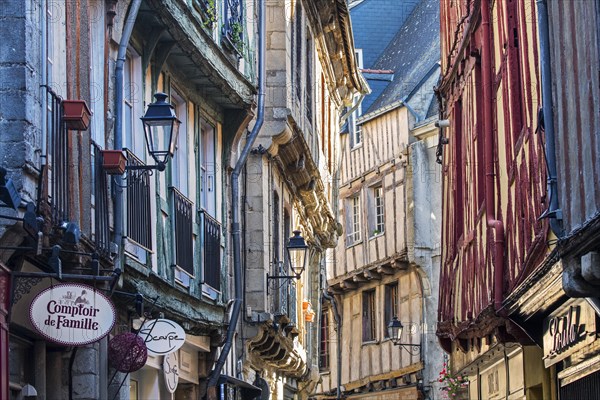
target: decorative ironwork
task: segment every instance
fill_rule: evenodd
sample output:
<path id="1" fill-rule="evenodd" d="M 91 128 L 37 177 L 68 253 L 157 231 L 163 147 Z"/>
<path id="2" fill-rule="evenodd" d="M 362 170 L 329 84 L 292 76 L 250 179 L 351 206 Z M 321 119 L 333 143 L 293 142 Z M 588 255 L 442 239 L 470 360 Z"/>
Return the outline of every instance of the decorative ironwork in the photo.
<path id="1" fill-rule="evenodd" d="M 150 174 L 145 170 L 135 170 L 129 169 L 127 173 L 127 237 L 148 250 L 152 250 L 151 229 Z M 145 164 L 130 151 L 126 149 L 127 153 L 127 166 L 141 166 Z"/>
<path id="2" fill-rule="evenodd" d="M 242 53 L 244 49 L 244 23 L 242 2 L 239 0 L 224 0 L 224 8 L 223 35 L 229 42 L 237 52 Z"/>
<path id="3" fill-rule="evenodd" d="M 42 281 L 43 277 L 14 277 L 13 282 L 14 286 L 12 298 L 11 305 L 13 305 L 19 301 L 23 296 L 29 294 L 34 286 L 36 286 Z"/>
<path id="4" fill-rule="evenodd" d="M 205 282 L 207 284 L 216 290 L 220 290 L 221 274 L 221 226 L 217 220 L 212 217 L 204 210 L 200 210 L 200 214 L 202 227 L 203 255 L 203 262 Z"/>

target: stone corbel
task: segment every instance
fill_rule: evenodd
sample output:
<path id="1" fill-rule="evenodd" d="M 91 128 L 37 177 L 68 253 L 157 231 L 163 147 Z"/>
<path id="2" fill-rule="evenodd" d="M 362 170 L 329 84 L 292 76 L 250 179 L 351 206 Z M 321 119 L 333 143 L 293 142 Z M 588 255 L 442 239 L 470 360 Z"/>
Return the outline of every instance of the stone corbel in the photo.
<path id="1" fill-rule="evenodd" d="M 288 124 L 284 122 L 284 128 L 279 134 L 272 136 L 272 140 L 271 145 L 267 148 L 268 153 L 274 157 L 278 155 L 279 147 L 288 143 L 293 139 L 293 132 Z"/>

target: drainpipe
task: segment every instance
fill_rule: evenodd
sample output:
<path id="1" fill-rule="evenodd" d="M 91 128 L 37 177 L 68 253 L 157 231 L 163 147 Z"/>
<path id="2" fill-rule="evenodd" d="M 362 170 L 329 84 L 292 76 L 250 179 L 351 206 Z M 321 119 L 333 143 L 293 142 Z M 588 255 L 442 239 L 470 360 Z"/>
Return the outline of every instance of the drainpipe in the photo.
<path id="1" fill-rule="evenodd" d="M 503 299 L 504 257 L 504 227 L 502 221 L 496 218 L 495 213 L 495 200 L 496 196 L 494 186 L 495 182 L 494 175 L 495 160 L 494 159 L 492 101 L 493 96 L 492 93 L 493 82 L 492 75 L 492 63 L 490 47 L 490 13 L 489 0 L 484 0 L 481 5 L 482 23 L 482 68 L 483 82 L 484 116 L 483 121 L 484 125 L 485 163 L 485 198 L 487 222 L 487 227 L 494 229 L 495 233 L 494 240 L 495 262 L 494 269 L 494 306 L 496 310 L 501 310 Z"/>
<path id="2" fill-rule="evenodd" d="M 240 214 L 239 205 L 240 199 L 239 176 L 247 160 L 251 148 L 262 127 L 264 118 L 265 78 L 265 38 L 266 30 L 265 7 L 265 0 L 260 0 L 258 10 L 259 27 L 258 42 L 258 106 L 256 122 L 237 161 L 231 176 L 232 196 L 232 236 L 234 279 L 234 292 L 235 296 L 225 342 L 215 366 L 208 380 L 208 387 L 215 387 L 232 345 L 239 317 L 243 295 L 242 267 L 241 262 Z"/>
<path id="3" fill-rule="evenodd" d="M 141 0 L 132 0 L 129 12 L 123 30 L 120 42 L 115 68 L 115 113 L 114 139 L 113 148 L 118 150 L 122 149 L 123 141 L 123 136 L 122 129 L 123 123 L 122 119 L 123 111 L 123 95 L 124 65 L 126 58 L 126 53 L 141 2 Z M 114 211 L 114 240 L 118 247 L 117 255 L 114 264 L 118 269 L 122 260 L 122 250 L 123 224 L 124 216 L 122 180 L 121 175 L 114 176 L 116 185 Z"/>
<path id="4" fill-rule="evenodd" d="M 548 217 L 552 231 L 557 237 L 561 237 L 565 234 L 561 223 L 562 215 L 558 202 L 557 179 L 557 171 L 555 149 L 555 137 L 554 122 L 552 104 L 552 75 L 550 53 L 547 0 L 536 0 L 538 11 L 538 31 L 540 47 L 540 61 L 542 92 L 542 108 L 544 121 L 545 143 L 545 149 L 548 173 L 547 188 L 547 193 L 550 200 L 549 208 L 542 217 Z"/>
<path id="5" fill-rule="evenodd" d="M 336 325 L 337 347 L 337 352 L 336 356 L 337 360 L 337 383 L 336 398 L 337 400 L 341 399 L 341 377 L 342 349 L 341 345 L 342 341 L 341 334 L 342 328 L 341 317 L 339 313 L 337 303 L 334 297 L 329 294 L 325 286 L 322 290 L 322 296 L 326 299 L 332 304 L 334 317 Z M 322 271 L 322 281 L 326 283 L 325 273 L 326 272 Z"/>

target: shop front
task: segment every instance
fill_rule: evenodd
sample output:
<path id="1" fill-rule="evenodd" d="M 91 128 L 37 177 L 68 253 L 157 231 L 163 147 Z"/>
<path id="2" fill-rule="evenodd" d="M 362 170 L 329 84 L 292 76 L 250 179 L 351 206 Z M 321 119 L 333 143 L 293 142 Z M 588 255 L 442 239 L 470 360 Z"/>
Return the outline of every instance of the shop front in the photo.
<path id="1" fill-rule="evenodd" d="M 543 349 L 544 353 L 543 359 L 546 369 L 556 365 L 557 374 L 559 399 L 600 399 L 600 343 L 597 339 L 597 316 L 594 310 L 585 299 L 569 299 L 563 303 L 553 312 L 544 319 Z"/>

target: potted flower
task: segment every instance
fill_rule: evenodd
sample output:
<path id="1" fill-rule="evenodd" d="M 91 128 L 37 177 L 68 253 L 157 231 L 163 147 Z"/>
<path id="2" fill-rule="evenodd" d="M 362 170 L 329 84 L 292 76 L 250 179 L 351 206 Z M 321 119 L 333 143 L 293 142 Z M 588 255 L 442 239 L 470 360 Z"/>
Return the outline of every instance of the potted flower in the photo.
<path id="1" fill-rule="evenodd" d="M 469 386 L 469 381 L 467 377 L 461 374 L 455 375 L 451 374 L 451 369 L 449 364 L 444 363 L 442 371 L 439 374 L 438 382 L 446 385 L 440 389 L 444 392 L 444 398 L 453 400 L 460 399 L 462 392 Z"/>
<path id="2" fill-rule="evenodd" d="M 84 100 L 63 100 L 62 104 L 63 108 L 63 120 L 68 129 L 84 131 L 88 128 L 91 116 L 91 112 Z"/>
<path id="3" fill-rule="evenodd" d="M 114 175 L 122 175 L 125 171 L 127 159 L 125 155 L 122 150 L 101 150 L 103 163 L 102 164 L 104 169 L 107 174 Z"/>

